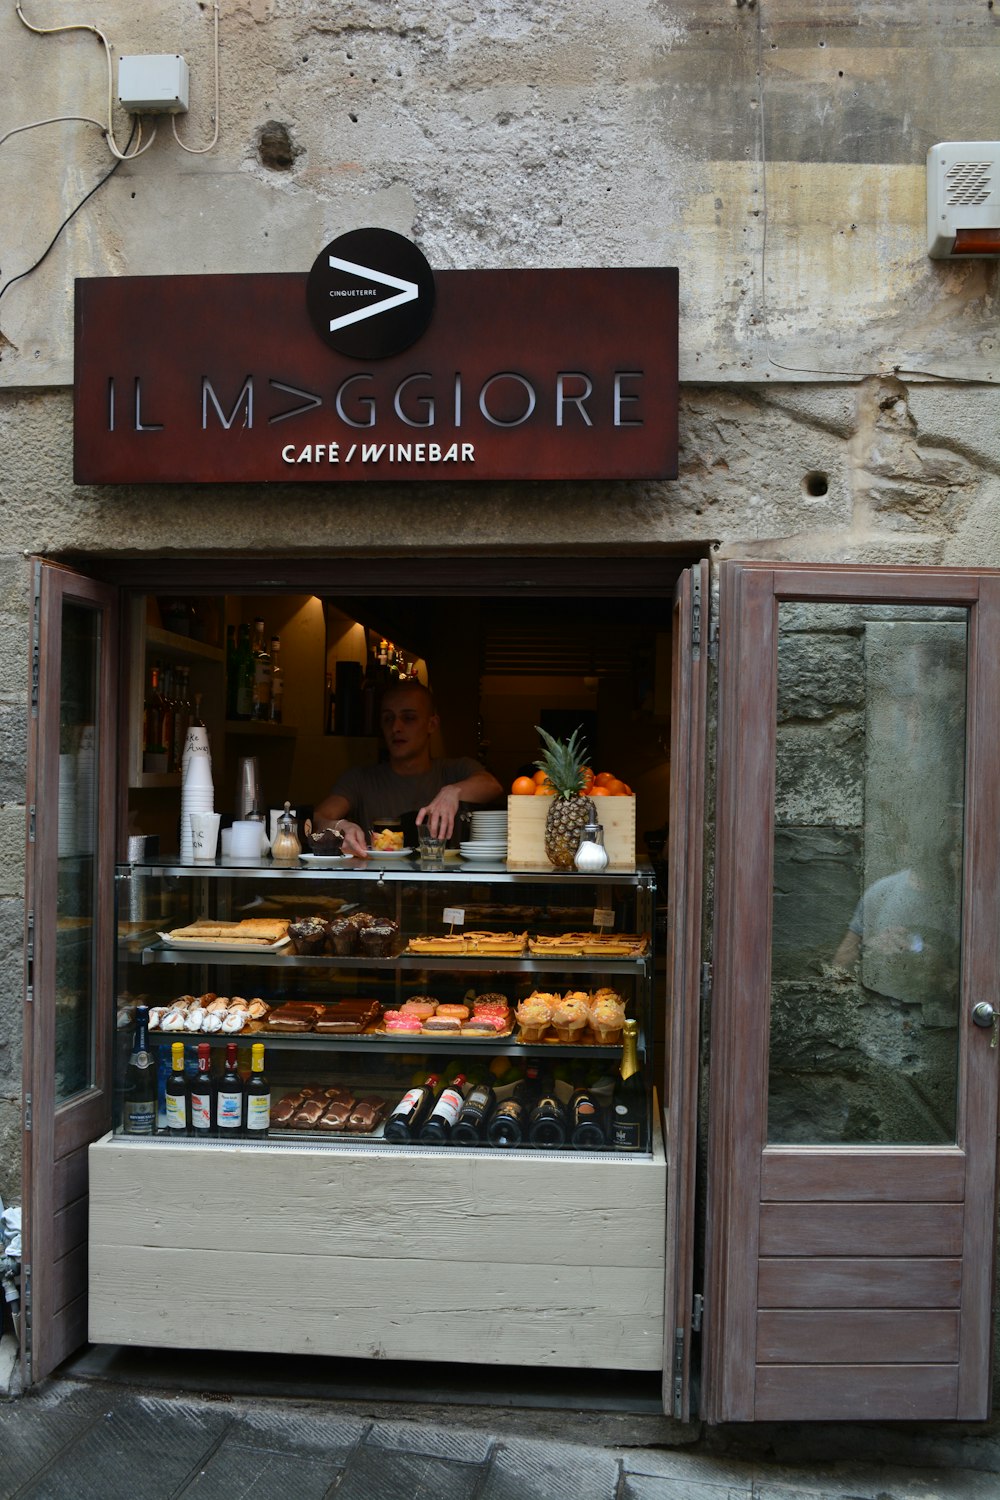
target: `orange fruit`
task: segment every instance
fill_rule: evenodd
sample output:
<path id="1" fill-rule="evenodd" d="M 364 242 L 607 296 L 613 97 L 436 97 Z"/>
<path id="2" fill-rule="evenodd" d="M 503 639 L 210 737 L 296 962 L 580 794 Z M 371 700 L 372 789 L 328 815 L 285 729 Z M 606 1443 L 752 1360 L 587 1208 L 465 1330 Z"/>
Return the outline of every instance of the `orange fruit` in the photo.
<path id="1" fill-rule="evenodd" d="M 622 790 L 617 795 L 633 796 L 634 794 L 631 788 L 626 783 L 622 782 L 621 785 Z"/>
<path id="2" fill-rule="evenodd" d="M 605 786 L 596 784 L 587 792 L 588 797 L 605 796 L 611 795 Z"/>
<path id="3" fill-rule="evenodd" d="M 617 778 L 612 777 L 603 784 L 610 795 L 622 795 L 625 784 Z"/>
<path id="4" fill-rule="evenodd" d="M 512 784 L 510 792 L 514 795 L 534 795 L 536 788 L 533 778 L 525 775 L 516 778 Z"/>
<path id="5" fill-rule="evenodd" d="M 534 772 L 533 779 L 536 785 L 542 785 L 546 780 L 546 773 L 543 769 L 539 769 Z"/>
<path id="6" fill-rule="evenodd" d="M 596 785 L 605 786 L 610 782 L 616 779 L 612 773 L 602 772 L 595 776 L 594 780 Z"/>
<path id="7" fill-rule="evenodd" d="M 580 772 L 584 782 L 584 791 L 594 784 L 594 774 L 591 768 L 587 767 L 581 767 Z"/>
<path id="8" fill-rule="evenodd" d="M 555 789 L 547 782 L 535 786 L 535 796 L 545 796 L 550 797 L 555 795 Z"/>

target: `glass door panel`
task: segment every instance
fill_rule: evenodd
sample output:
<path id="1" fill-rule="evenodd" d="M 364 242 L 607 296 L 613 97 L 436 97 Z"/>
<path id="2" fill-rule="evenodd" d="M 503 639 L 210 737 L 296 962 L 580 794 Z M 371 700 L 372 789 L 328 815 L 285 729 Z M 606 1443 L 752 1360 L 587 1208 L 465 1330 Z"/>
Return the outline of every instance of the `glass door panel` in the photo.
<path id="1" fill-rule="evenodd" d="M 97 772 L 104 747 L 99 743 L 98 702 L 102 613 L 89 604 L 64 599 L 62 610 L 62 659 L 60 677 L 59 767 L 57 817 L 58 861 L 57 913 L 55 939 L 56 988 L 55 1001 L 55 1102 L 58 1107 L 93 1086 L 95 1079 L 95 965 L 94 960 L 96 819 L 98 803 Z"/>
<path id="2" fill-rule="evenodd" d="M 773 912 L 768 1123 L 769 1144 L 940 1144 L 956 1141 L 966 736 L 968 620 L 965 608 L 784 601 L 778 603 Z"/>

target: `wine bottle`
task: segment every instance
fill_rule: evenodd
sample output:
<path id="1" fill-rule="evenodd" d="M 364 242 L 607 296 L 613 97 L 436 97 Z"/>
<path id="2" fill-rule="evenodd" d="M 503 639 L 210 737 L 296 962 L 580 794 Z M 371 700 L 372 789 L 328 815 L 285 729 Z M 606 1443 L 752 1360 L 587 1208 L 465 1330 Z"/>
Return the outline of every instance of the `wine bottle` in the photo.
<path id="1" fill-rule="evenodd" d="M 486 1136 L 490 1144 L 507 1147 L 521 1144 L 526 1137 L 529 1117 L 534 1104 L 537 1091 L 536 1070 L 529 1069 L 527 1077 L 516 1084 L 511 1094 L 498 1104 L 487 1125 Z"/>
<path id="2" fill-rule="evenodd" d="M 251 717 L 256 720 L 267 720 L 270 716 L 270 708 L 272 673 L 271 658 L 265 643 L 265 627 L 263 618 L 257 617 L 254 622 L 254 633 L 252 645 L 253 675 L 253 686 L 251 712 Z"/>
<path id="3" fill-rule="evenodd" d="M 484 1081 L 475 1085 L 465 1100 L 458 1118 L 452 1127 L 450 1135 L 451 1143 L 457 1145 L 474 1145 L 483 1141 L 486 1127 L 496 1105 L 496 1094 L 490 1083 Z"/>
<path id="4" fill-rule="evenodd" d="M 637 1057 L 637 1041 L 638 1025 L 635 1020 L 626 1020 L 623 1032 L 623 1051 L 618 1080 L 615 1086 L 609 1132 L 609 1143 L 616 1151 L 645 1151 L 647 1142 L 647 1102 L 645 1085 Z"/>
<path id="5" fill-rule="evenodd" d="M 571 1097 L 568 1108 L 570 1139 L 572 1146 L 578 1149 L 601 1149 L 607 1144 L 601 1122 L 601 1111 L 592 1093 L 585 1087 L 578 1087 Z"/>
<path id="6" fill-rule="evenodd" d="M 127 1134 L 155 1135 L 158 1102 L 157 1095 L 157 1063 L 148 1043 L 148 1027 L 149 1011 L 146 1005 L 137 1005 L 135 1014 L 136 1026 L 133 1048 L 126 1068 L 123 1105 L 123 1128 Z"/>
<path id="7" fill-rule="evenodd" d="M 190 1085 L 190 1113 L 192 1134 L 205 1138 L 214 1132 L 213 1089 L 211 1075 L 211 1048 L 209 1042 L 198 1043 L 197 1054 L 197 1075 Z"/>
<path id="8" fill-rule="evenodd" d="M 270 1086 L 264 1074 L 264 1043 L 252 1043 L 251 1072 L 246 1082 L 245 1093 L 245 1117 L 247 1134 L 256 1139 L 266 1138 L 270 1123 Z"/>
<path id="9" fill-rule="evenodd" d="M 527 1137 L 533 1145 L 551 1147 L 564 1145 L 567 1135 L 567 1126 L 565 1109 L 556 1091 L 553 1077 L 549 1076 L 542 1082 L 540 1091 L 528 1120 Z"/>
<path id="10" fill-rule="evenodd" d="M 238 1135 L 243 1127 L 243 1084 L 237 1068 L 237 1047 L 235 1041 L 226 1045 L 225 1066 L 218 1083 L 215 1095 L 215 1124 L 219 1135 Z"/>
<path id="11" fill-rule="evenodd" d="M 255 679 L 255 667 L 250 636 L 250 625 L 243 621 L 238 628 L 235 668 L 236 672 L 235 718 L 239 720 L 250 719 L 252 714 Z"/>
<path id="12" fill-rule="evenodd" d="M 410 1088 L 396 1105 L 385 1125 L 383 1138 L 391 1142 L 406 1143 L 414 1139 L 416 1134 L 433 1105 L 439 1075 L 433 1074 L 428 1076 L 424 1083 Z"/>
<path id="13" fill-rule="evenodd" d="M 165 1093 L 166 1127 L 169 1133 L 177 1135 L 187 1135 L 189 1126 L 189 1105 L 188 1084 L 184 1067 L 184 1043 L 175 1041 L 171 1048 L 171 1064 L 172 1070 L 167 1079 Z"/>
<path id="14" fill-rule="evenodd" d="M 463 1087 L 465 1083 L 465 1076 L 459 1072 L 451 1083 L 446 1084 L 434 1102 L 431 1112 L 420 1129 L 419 1140 L 426 1144 L 442 1144 L 446 1143 L 464 1103 Z"/>
<path id="15" fill-rule="evenodd" d="M 270 641 L 272 666 L 271 687 L 271 694 L 269 714 L 270 722 L 282 723 L 283 707 L 284 677 L 280 663 L 280 650 L 281 644 L 279 636 L 273 636 Z"/>

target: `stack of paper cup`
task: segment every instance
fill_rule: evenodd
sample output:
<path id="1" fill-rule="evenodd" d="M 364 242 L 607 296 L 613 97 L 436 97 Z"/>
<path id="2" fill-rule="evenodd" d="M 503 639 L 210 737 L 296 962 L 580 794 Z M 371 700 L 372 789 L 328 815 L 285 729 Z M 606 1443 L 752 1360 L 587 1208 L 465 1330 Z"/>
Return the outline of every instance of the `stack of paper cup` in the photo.
<path id="1" fill-rule="evenodd" d="M 211 756 L 207 732 L 203 727 L 192 727 L 188 733 L 182 764 L 180 839 L 180 858 L 182 863 L 194 863 L 191 830 L 190 813 L 214 813 L 214 787 L 212 777 Z"/>

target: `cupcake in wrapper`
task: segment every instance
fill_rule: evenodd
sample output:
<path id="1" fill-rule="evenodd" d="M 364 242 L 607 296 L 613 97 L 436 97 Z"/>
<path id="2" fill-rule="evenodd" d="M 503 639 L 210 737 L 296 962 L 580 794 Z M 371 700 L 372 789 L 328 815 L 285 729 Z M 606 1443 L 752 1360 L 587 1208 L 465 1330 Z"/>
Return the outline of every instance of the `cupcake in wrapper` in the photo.
<path id="1" fill-rule="evenodd" d="M 540 992 L 536 992 L 520 1002 L 515 1012 L 515 1016 L 519 1024 L 521 1040 L 525 1042 L 541 1042 L 548 1031 L 551 1023 L 553 1005 L 557 1004 L 557 996 Z"/>
<path id="2" fill-rule="evenodd" d="M 625 1009 L 623 1000 L 614 991 L 604 990 L 597 992 L 592 998 L 590 1009 L 590 1023 L 596 1042 L 605 1045 L 611 1045 L 620 1042 L 625 1019 Z"/>
<path id="3" fill-rule="evenodd" d="M 399 931 L 398 924 L 387 919 L 382 921 L 377 921 L 363 928 L 359 935 L 359 949 L 362 956 L 373 958 L 387 958 L 393 955 Z"/>
<path id="4" fill-rule="evenodd" d="M 557 1003 L 552 1012 L 552 1025 L 560 1041 L 570 1043 L 583 1040 L 586 1031 L 590 1023 L 590 1011 L 587 997 L 581 993 L 570 993 Z"/>
<path id="5" fill-rule="evenodd" d="M 351 916 L 329 918 L 326 923 L 327 947 L 334 956 L 351 956 L 357 951 L 359 931 L 359 926 L 355 918 Z"/>
<path id="6" fill-rule="evenodd" d="M 327 933 L 325 922 L 308 919 L 291 922 L 288 927 L 288 935 L 291 940 L 294 952 L 301 955 L 306 954 L 312 955 L 322 953 L 325 949 Z"/>

